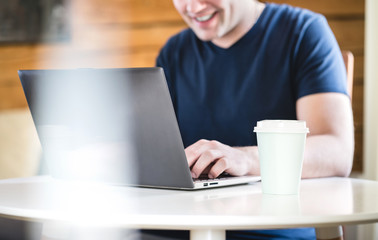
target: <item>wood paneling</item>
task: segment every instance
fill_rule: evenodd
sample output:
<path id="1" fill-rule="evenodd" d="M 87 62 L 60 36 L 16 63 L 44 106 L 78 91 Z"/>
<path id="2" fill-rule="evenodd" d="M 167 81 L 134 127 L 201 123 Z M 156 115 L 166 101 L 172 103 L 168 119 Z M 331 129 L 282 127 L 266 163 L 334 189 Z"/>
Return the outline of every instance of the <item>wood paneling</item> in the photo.
<path id="1" fill-rule="evenodd" d="M 113 0 L 109 1 L 87 0 L 75 0 L 70 3 L 72 36 L 68 43 L 20 45 L 0 45 L 0 109 L 18 108 L 27 106 L 17 74 L 17 70 L 22 69 L 57 68 L 109 67 L 133 67 L 154 66 L 156 57 L 160 49 L 170 36 L 178 32 L 186 26 L 174 8 L 171 0 Z"/>
<path id="2" fill-rule="evenodd" d="M 347 49 L 353 52 L 354 55 L 363 54 L 364 38 L 364 19 L 329 19 L 328 22 L 338 42 L 341 49 Z"/>
<path id="3" fill-rule="evenodd" d="M 78 24 L 86 23 L 95 24 L 115 24 L 113 23 L 122 24 L 143 24 L 141 23 L 151 24 L 159 22 L 171 22 L 182 21 L 181 18 L 175 9 L 171 0 L 110 0 L 106 2 L 102 0 L 75 0 L 73 7 L 73 12 L 75 20 Z"/>
<path id="4" fill-rule="evenodd" d="M 321 13 L 327 16 L 327 18 L 332 17 L 338 17 L 345 16 L 348 18 L 358 16 L 364 16 L 365 5 L 363 0 L 273 0 L 268 2 L 273 2 L 283 4 L 287 4 L 300 7 L 309 9 L 315 12 Z"/>
<path id="5" fill-rule="evenodd" d="M 20 83 L 15 83 L 17 84 L 7 85 L 1 85 L 0 88 L 0 93 L 1 99 L 7 99 L 7 101 L 0 101 L 0 109 L 10 109 L 26 107 L 27 103 L 23 93 L 22 88 Z"/>
<path id="6" fill-rule="evenodd" d="M 169 37 L 182 29 L 186 26 L 174 8 L 171 0 L 70 0 L 72 36 L 70 42 L 55 44 L 13 45 L 0 45 L 0 109 L 4 109 L 25 107 L 26 103 L 17 74 L 17 69 L 58 68 L 99 67 L 132 67 L 153 66 L 159 50 Z M 277 3 L 285 3 L 309 9 L 324 14 L 341 48 L 345 50 L 351 50 L 355 58 L 353 101 L 353 107 L 355 123 L 355 133 L 356 145 L 354 171 L 362 171 L 363 84 L 364 30 L 364 0 L 272 0 Z"/>

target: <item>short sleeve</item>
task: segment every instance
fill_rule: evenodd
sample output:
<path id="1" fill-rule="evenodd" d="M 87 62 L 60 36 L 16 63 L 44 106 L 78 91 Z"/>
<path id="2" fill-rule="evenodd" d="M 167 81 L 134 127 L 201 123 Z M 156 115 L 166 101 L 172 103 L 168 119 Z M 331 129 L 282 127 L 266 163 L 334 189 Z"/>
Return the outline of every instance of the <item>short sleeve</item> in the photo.
<path id="1" fill-rule="evenodd" d="M 346 87 L 346 72 L 340 49 L 336 40 L 325 18 L 320 15 L 316 15 L 316 17 L 312 18 L 304 27 L 299 35 L 294 55 L 295 56 L 294 64 L 296 71 L 294 80 L 297 87 L 297 99 L 310 94 L 325 92 L 335 92 L 347 94 Z"/>

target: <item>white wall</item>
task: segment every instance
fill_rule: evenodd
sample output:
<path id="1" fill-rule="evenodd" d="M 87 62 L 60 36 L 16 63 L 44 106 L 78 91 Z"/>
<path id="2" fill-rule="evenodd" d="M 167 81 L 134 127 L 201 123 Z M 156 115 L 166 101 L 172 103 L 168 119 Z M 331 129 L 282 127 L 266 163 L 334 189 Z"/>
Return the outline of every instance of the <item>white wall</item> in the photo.
<path id="1" fill-rule="evenodd" d="M 363 162 L 364 170 L 363 177 L 372 180 L 378 180 L 378 13 L 378 0 L 365 0 L 365 47 L 364 92 L 364 152 L 363 150 L 364 158 L 364 164 Z M 372 224 L 358 225 L 356 237 L 350 239 L 378 239 L 378 223 Z"/>
<path id="2" fill-rule="evenodd" d="M 364 171 L 364 177 L 374 180 L 378 180 L 378 13 L 378 0 L 366 0 L 365 3 L 365 66 L 364 73 L 365 71 L 364 94 Z"/>

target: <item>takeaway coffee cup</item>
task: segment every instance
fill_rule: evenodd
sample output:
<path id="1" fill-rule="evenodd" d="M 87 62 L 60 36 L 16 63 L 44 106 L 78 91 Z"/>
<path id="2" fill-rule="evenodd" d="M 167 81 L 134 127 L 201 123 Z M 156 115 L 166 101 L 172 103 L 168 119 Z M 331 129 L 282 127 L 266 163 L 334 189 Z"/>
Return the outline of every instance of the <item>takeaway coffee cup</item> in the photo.
<path id="1" fill-rule="evenodd" d="M 257 139 L 260 162 L 260 169 L 263 193 L 268 194 L 298 194 L 302 170 L 302 165 L 304 156 L 304 152 L 306 137 L 309 131 L 305 121 L 293 120 L 265 120 L 257 122 L 257 127 L 253 128 L 257 135 Z"/>

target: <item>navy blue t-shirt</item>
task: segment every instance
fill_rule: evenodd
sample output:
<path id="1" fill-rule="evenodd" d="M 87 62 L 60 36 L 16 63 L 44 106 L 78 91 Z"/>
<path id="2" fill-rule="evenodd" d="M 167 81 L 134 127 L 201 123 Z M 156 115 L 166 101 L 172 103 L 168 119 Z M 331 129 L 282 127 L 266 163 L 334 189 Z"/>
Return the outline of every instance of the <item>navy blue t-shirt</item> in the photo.
<path id="1" fill-rule="evenodd" d="M 299 98 L 311 94 L 325 92 L 335 92 L 346 93 L 346 71 L 338 45 L 324 17 L 309 11 L 284 5 L 268 4 L 256 23 L 248 33 L 228 49 L 219 48 L 211 42 L 204 42 L 198 39 L 191 29 L 187 29 L 172 37 L 162 49 L 157 59 L 157 66 L 163 67 L 171 94 L 185 148 L 200 139 L 216 140 L 231 146 L 244 146 L 257 145 L 256 137 L 252 130 L 257 121 L 265 119 L 296 119 L 296 102 Z"/>
<path id="2" fill-rule="evenodd" d="M 251 30 L 231 47 L 224 49 L 217 46 L 212 43 L 199 40 L 191 29 L 187 29 L 172 37 L 162 49 L 157 59 L 157 66 L 163 67 L 174 106 L 185 148 L 201 139 L 216 140 L 231 146 L 246 146 L 257 145 L 256 136 L 252 131 L 257 121 L 265 119 L 296 119 L 296 103 L 298 99 L 307 95 L 326 92 L 336 92 L 346 94 L 346 71 L 337 41 L 323 16 L 303 9 L 295 8 L 286 5 L 268 4 Z M 315 239 L 314 229 L 297 229 L 293 230 L 259 231 L 231 231 L 227 233 L 228 239 L 282 239 Z"/>

